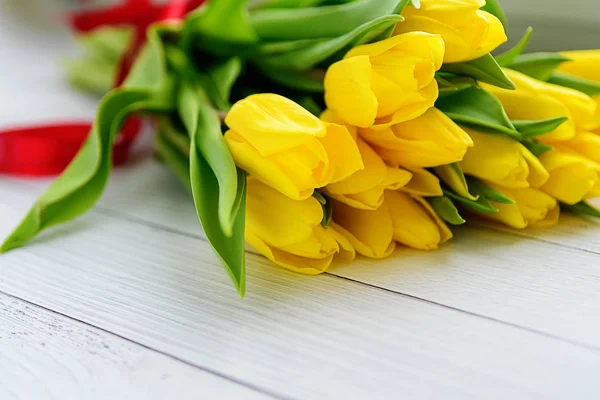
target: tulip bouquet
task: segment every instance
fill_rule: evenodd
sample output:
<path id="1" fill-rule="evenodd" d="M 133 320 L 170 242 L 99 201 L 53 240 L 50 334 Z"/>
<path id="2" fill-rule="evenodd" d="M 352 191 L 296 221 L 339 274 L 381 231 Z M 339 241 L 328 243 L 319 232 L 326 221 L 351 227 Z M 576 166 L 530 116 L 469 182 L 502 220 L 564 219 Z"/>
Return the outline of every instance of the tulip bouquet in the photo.
<path id="1" fill-rule="evenodd" d="M 496 0 L 388 0 L 210 0 L 176 23 L 162 22 L 147 29 L 147 41 L 122 86 L 108 92 L 101 102 L 89 139 L 73 162 L 47 191 L 2 246 L 3 251 L 18 247 L 46 228 L 73 219 L 91 208 L 102 192 L 111 170 L 111 145 L 121 125 L 131 114 L 153 115 L 157 129 L 155 153 L 191 190 L 200 222 L 209 241 L 241 294 L 245 289 L 244 241 L 276 264 L 303 274 L 322 274 L 336 259 L 351 260 L 358 256 L 384 259 L 399 245 L 431 251 L 453 237 L 449 225 L 459 225 L 472 218 L 483 218 L 519 229 L 556 224 L 561 209 L 596 216 L 600 214 L 584 201 L 600 194 L 600 51 L 522 54 L 532 33 L 531 28 L 514 48 L 494 56 L 490 53 L 507 40 L 502 10 Z M 70 77 L 81 85 L 101 91 L 108 86 L 122 50 L 115 32 L 102 31 L 89 33 L 94 55 L 73 66 Z"/>

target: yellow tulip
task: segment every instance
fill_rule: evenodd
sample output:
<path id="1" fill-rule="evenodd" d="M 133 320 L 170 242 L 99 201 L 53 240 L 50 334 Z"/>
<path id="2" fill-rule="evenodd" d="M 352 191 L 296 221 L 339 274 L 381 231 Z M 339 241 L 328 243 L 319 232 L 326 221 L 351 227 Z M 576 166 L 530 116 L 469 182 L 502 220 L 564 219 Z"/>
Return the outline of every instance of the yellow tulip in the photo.
<path id="1" fill-rule="evenodd" d="M 256 177 L 292 199 L 300 200 L 309 198 L 315 189 L 346 178 L 364 167 L 354 139 L 344 126 L 323 122 L 289 99 L 273 94 L 256 94 L 238 102 L 230 109 L 225 121 L 230 129 L 225 135 L 225 140 L 237 165 Z"/>
<path id="2" fill-rule="evenodd" d="M 409 168 L 407 170 L 412 173 L 412 178 L 409 183 L 400 189 L 402 191 L 410 194 L 416 197 L 436 197 L 443 196 L 443 192 L 439 178 L 427 170 L 422 168 Z"/>
<path id="3" fill-rule="evenodd" d="M 359 254 L 372 258 L 384 258 L 393 252 L 396 242 L 413 248 L 423 250 L 433 250 L 452 237 L 452 233 L 427 202 L 422 197 L 414 197 L 402 192 L 386 190 L 384 203 L 377 210 L 367 210 L 357 209 L 338 202 L 333 202 L 333 220 L 344 229 L 343 233 Z"/>
<path id="4" fill-rule="evenodd" d="M 569 120 L 562 124 L 554 131 L 537 138 L 543 141 L 557 141 L 568 140 L 574 137 L 577 129 L 585 129 L 593 125 L 597 106 L 592 98 L 576 90 L 536 80 L 516 71 L 505 69 L 506 73 L 516 85 L 516 90 L 508 90 L 485 84 L 483 86 L 501 101 L 509 117 L 514 120 L 539 120 L 560 117 L 569 117 Z"/>
<path id="5" fill-rule="evenodd" d="M 569 51 L 560 53 L 564 56 L 570 59 L 570 61 L 563 63 L 558 67 L 557 71 L 592 81 L 600 84 L 600 50 L 578 50 L 576 51 Z M 592 97 L 599 106 L 595 118 L 593 125 L 593 128 L 600 126 L 600 94 Z"/>
<path id="6" fill-rule="evenodd" d="M 540 187 L 548 180 L 549 175 L 539 159 L 519 142 L 505 135 L 481 133 L 471 129 L 464 128 L 473 140 L 474 146 L 468 151 L 460 165 L 464 173 L 496 184 L 508 188 L 515 188 Z"/>
<path id="7" fill-rule="evenodd" d="M 478 58 L 492 51 L 507 40 L 503 26 L 499 19 L 487 12 L 480 10 L 485 4 L 485 0 L 420 0 L 421 5 L 419 9 L 410 6 L 405 8 L 402 14 L 406 20 L 397 24 L 394 34 L 403 34 L 407 32 L 422 31 L 441 35 L 446 45 L 445 63 L 463 62 Z"/>
<path id="8" fill-rule="evenodd" d="M 409 195 L 399 191 L 394 191 L 388 190 L 385 195 L 385 201 L 388 205 L 393 228 L 393 237 L 395 241 L 409 247 L 421 250 L 434 250 L 447 241 L 453 236 L 449 228 L 437 214 L 428 202 L 421 197 Z"/>
<path id="9" fill-rule="evenodd" d="M 384 202 L 380 207 L 375 210 L 365 210 L 352 207 L 340 202 L 332 201 L 333 221 L 344 229 L 343 233 L 357 253 L 367 257 L 378 259 L 384 258 L 390 255 L 394 250 L 396 245 L 393 239 L 394 230 L 387 204 Z"/>
<path id="10" fill-rule="evenodd" d="M 246 218 L 246 241 L 259 252 L 276 264 L 300 273 L 311 274 L 323 273 L 331 264 L 336 255 L 348 260 L 354 259 L 355 252 L 350 243 L 338 228 L 333 224 L 326 228 L 321 225 L 323 214 L 322 208 L 318 201 L 313 197 L 303 200 L 294 200 L 282 194 L 255 178 L 249 177 L 247 187 Z"/>
<path id="11" fill-rule="evenodd" d="M 554 147 L 565 152 L 575 152 L 587 158 L 597 164 L 600 164 L 600 136 L 594 133 L 588 132 L 578 132 L 574 138 L 567 141 L 554 143 Z"/>
<path id="12" fill-rule="evenodd" d="M 600 179 L 598 174 L 600 170 L 600 166 L 586 158 L 576 153 L 566 152 L 556 149 L 544 153 L 540 156 L 540 160 L 543 164 L 550 174 L 550 178 L 540 189 L 562 202 L 572 205 L 577 203 L 583 200 L 592 198 L 600 195 Z"/>
<path id="13" fill-rule="evenodd" d="M 380 207 L 383 202 L 385 189 L 397 189 L 403 187 L 408 184 L 412 177 L 410 172 L 400 168 L 393 168 L 385 164 L 378 154 L 364 141 L 358 137 L 357 142 L 364 164 L 364 169 L 356 172 L 348 178 L 339 182 L 328 185 L 325 190 L 330 197 L 355 208 L 366 209 L 372 210 Z"/>
<path id="14" fill-rule="evenodd" d="M 474 145 L 468 134 L 443 113 L 435 108 L 431 108 L 418 118 L 408 121 L 395 124 L 386 129 L 360 129 L 360 136 L 373 145 L 380 156 L 389 164 L 414 167 L 433 167 L 453 163 L 462 160 L 469 147 Z"/>
<path id="15" fill-rule="evenodd" d="M 516 229 L 523 229 L 527 227 L 543 227 L 552 225 L 557 223 L 560 211 L 557 201 L 551 196 L 538 189 L 531 188 L 515 189 L 508 189 L 486 181 L 487 185 L 500 192 L 516 202 L 513 204 L 503 204 L 492 202 L 490 203 L 499 210 L 496 214 L 475 213 L 483 218 L 499 222 Z"/>
<path id="16" fill-rule="evenodd" d="M 348 124 L 365 128 L 382 124 L 390 124 L 413 119 L 421 115 L 433 105 L 438 96 L 438 89 L 434 74 L 441 68 L 445 45 L 439 36 L 420 32 L 414 32 L 389 38 L 379 42 L 356 47 L 346 54 L 345 58 L 329 67 L 324 80 L 326 105 L 336 114 Z"/>

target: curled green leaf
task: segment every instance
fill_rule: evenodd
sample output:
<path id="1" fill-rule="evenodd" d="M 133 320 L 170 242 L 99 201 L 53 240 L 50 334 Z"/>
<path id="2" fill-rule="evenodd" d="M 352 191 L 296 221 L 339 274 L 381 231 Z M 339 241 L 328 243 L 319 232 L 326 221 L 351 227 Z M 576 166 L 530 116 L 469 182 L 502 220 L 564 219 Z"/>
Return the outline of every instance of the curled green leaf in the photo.
<path id="1" fill-rule="evenodd" d="M 443 220 L 449 224 L 454 225 L 461 225 L 466 222 L 460 215 L 458 210 L 451 200 L 445 196 L 441 196 L 439 197 L 430 197 L 426 199 L 436 212 Z"/>
<path id="2" fill-rule="evenodd" d="M 372 41 L 373 39 L 381 34 L 390 27 L 404 19 L 398 15 L 387 15 L 365 23 L 348 33 L 344 35 L 331 39 L 324 39 L 319 41 L 294 50 L 287 50 L 283 52 L 266 57 L 260 56 L 258 62 L 282 69 L 291 69 L 299 71 L 303 71 L 309 69 L 339 53 L 343 53 L 355 46 Z M 301 40 L 302 44 L 307 41 Z"/>
<path id="3" fill-rule="evenodd" d="M 495 202 L 501 204 L 515 204 L 514 200 L 513 200 L 502 193 L 486 185 L 479 180 L 472 177 L 468 177 L 468 183 L 469 187 L 474 194 L 475 192 L 478 196 L 486 198 L 487 200 Z"/>
<path id="4" fill-rule="evenodd" d="M 557 117 L 549 119 L 533 121 L 517 120 L 512 120 L 512 122 L 515 127 L 522 135 L 524 139 L 530 138 L 542 135 L 547 133 L 552 132 L 569 119 L 568 117 Z"/>
<path id="5" fill-rule="evenodd" d="M 521 136 L 510 120 L 501 103 L 495 96 L 483 89 L 473 86 L 452 95 L 445 96 L 439 99 L 436 103 L 436 107 L 442 111 L 457 123 L 469 125 L 482 130 L 504 134 L 520 140 Z"/>
<path id="6" fill-rule="evenodd" d="M 589 80 L 571 75 L 566 74 L 557 72 L 554 72 L 547 82 L 574 89 L 584 93 L 590 96 L 596 96 L 600 95 L 600 83 Z"/>
<path id="7" fill-rule="evenodd" d="M 167 112 L 174 108 L 172 93 L 172 80 L 167 73 L 162 44 L 159 33 L 160 27 L 154 27 L 149 35 L 149 43 L 138 60 L 126 85 L 107 94 L 100 103 L 90 136 L 76 157 L 62 174 L 35 203 L 25 218 L 0 247 L 0 252 L 4 252 L 22 245 L 46 228 L 72 220 L 89 210 L 101 196 L 108 179 L 112 165 L 112 144 L 122 124 L 129 115 L 135 112 Z"/>
<path id="8" fill-rule="evenodd" d="M 251 13 L 252 25 L 259 37 L 266 41 L 274 41 L 293 40 L 313 38 L 335 38 L 352 31 L 361 25 L 380 17 L 396 13 L 399 5 L 407 3 L 407 0 L 357 0 L 348 3 L 323 6 L 319 7 L 310 7 L 295 9 L 283 9 L 277 8 L 257 10 Z"/>
<path id="9" fill-rule="evenodd" d="M 515 84 L 511 81 L 491 54 L 487 54 L 479 58 L 467 62 L 444 64 L 441 71 L 450 72 L 462 76 L 469 76 L 479 81 L 488 83 L 501 88 L 513 90 L 516 88 Z"/>
<path id="10" fill-rule="evenodd" d="M 568 58 L 558 53 L 544 52 L 540 52 L 536 53 L 531 53 L 518 56 L 508 67 L 531 77 L 543 81 L 548 81 L 552 76 L 557 68 L 563 63 L 570 60 Z"/>
<path id="11" fill-rule="evenodd" d="M 482 213 L 495 214 L 500 211 L 494 207 L 489 202 L 485 197 L 481 196 L 475 201 L 466 198 L 452 192 L 448 190 L 444 190 L 444 195 L 461 204 L 466 207 Z"/>
<path id="12" fill-rule="evenodd" d="M 525 33 L 518 43 L 513 47 L 507 51 L 503 53 L 494 57 L 500 66 L 505 67 L 513 63 L 523 52 L 526 48 L 533 32 L 533 28 L 531 26 L 527 28 Z"/>

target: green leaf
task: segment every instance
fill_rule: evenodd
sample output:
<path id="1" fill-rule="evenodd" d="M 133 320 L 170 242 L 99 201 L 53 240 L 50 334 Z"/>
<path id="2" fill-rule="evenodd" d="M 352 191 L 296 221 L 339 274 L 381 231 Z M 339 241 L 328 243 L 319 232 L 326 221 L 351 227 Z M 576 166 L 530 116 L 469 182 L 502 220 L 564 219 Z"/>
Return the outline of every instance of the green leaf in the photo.
<path id="1" fill-rule="evenodd" d="M 500 101 L 494 96 L 483 89 L 476 87 L 470 87 L 459 92 L 453 95 L 442 97 L 436 103 L 436 107 L 458 123 L 470 125 L 488 131 L 505 134 L 514 138 L 520 139 L 521 137 L 507 115 Z"/>
<path id="2" fill-rule="evenodd" d="M 393 26 L 398 22 L 402 21 L 403 17 L 396 15 L 387 15 L 365 23 L 348 33 L 344 35 L 331 39 L 326 39 L 295 50 L 286 51 L 281 53 L 272 55 L 267 57 L 259 56 L 257 61 L 263 64 L 267 64 L 275 68 L 286 69 L 290 69 L 301 71 L 309 69 L 339 53 L 344 53 L 351 48 L 361 44 L 369 42 L 389 28 Z"/>
<path id="3" fill-rule="evenodd" d="M 595 208 L 584 201 L 582 201 L 574 205 L 561 204 L 561 208 L 567 211 L 569 211 L 577 214 L 591 216 L 596 218 L 600 218 L 600 211 Z"/>
<path id="4" fill-rule="evenodd" d="M 220 121 L 216 111 L 211 108 L 200 88 L 184 76 L 184 79 L 179 87 L 178 106 L 179 115 L 190 137 L 190 176 L 192 192 L 198 216 L 209 241 L 242 297 L 245 290 L 245 266 L 244 243 L 245 205 L 245 175 L 237 170 L 222 135 Z"/>
<path id="5" fill-rule="evenodd" d="M 520 72 L 533 78 L 543 81 L 548 81 L 552 76 L 559 65 L 570 60 L 558 53 L 542 52 L 531 53 L 518 56 L 510 65 L 509 68 Z"/>
<path id="6" fill-rule="evenodd" d="M 521 142 L 528 150 L 536 156 L 538 157 L 542 155 L 544 153 L 553 149 L 553 147 L 549 145 L 538 142 L 532 139 L 526 139 Z"/>
<path id="7" fill-rule="evenodd" d="M 325 205 L 327 202 L 327 200 L 323 194 L 322 194 L 317 190 L 316 189 L 313 193 L 313 197 L 322 205 Z"/>
<path id="8" fill-rule="evenodd" d="M 179 86 L 178 101 L 178 109 L 179 115 L 190 137 L 190 147 L 196 145 L 200 155 L 211 169 L 212 173 L 218 181 L 219 191 L 210 194 L 217 197 L 219 205 L 216 209 L 221 228 L 226 236 L 231 236 L 235 216 L 232 212 L 237 192 L 237 173 L 235 164 L 226 144 L 221 129 L 221 122 L 216 112 L 205 99 L 202 90 L 189 81 L 185 81 Z M 193 148 L 190 152 L 190 156 L 194 152 Z"/>
<path id="9" fill-rule="evenodd" d="M 1 253 L 22 245 L 46 228 L 72 220 L 89 210 L 101 196 L 111 171 L 112 144 L 122 124 L 130 113 L 142 111 L 167 112 L 174 108 L 172 93 L 172 80 L 166 73 L 166 67 L 159 33 L 160 27 L 155 27 L 149 33 L 149 43 L 134 66 L 135 77 L 127 81 L 128 85 L 112 91 L 104 97 L 99 106 L 94 124 L 88 139 L 76 157 L 62 174 L 36 202 L 22 222 L 6 240 L 0 248 Z"/>
<path id="10" fill-rule="evenodd" d="M 454 74 L 448 74 L 449 76 L 445 76 L 445 74 L 436 73 L 435 78 L 438 84 L 439 97 L 444 97 L 453 95 L 461 91 L 472 87 L 477 85 L 477 81 L 470 77 L 454 76 Z"/>
<path id="11" fill-rule="evenodd" d="M 325 71 L 320 69 L 315 69 L 303 72 L 292 71 L 288 70 L 282 70 L 265 66 L 257 65 L 257 66 L 265 76 L 282 86 L 289 88 L 312 93 L 324 93 L 324 79 Z"/>
<path id="12" fill-rule="evenodd" d="M 455 192 L 461 196 L 473 201 L 477 201 L 478 197 L 472 195 L 469 191 L 469 187 L 463 172 L 459 164 L 457 162 L 452 164 L 435 167 L 434 169 L 439 178 L 451 188 Z"/>
<path id="13" fill-rule="evenodd" d="M 511 199 L 502 193 L 486 185 L 479 180 L 472 177 L 467 178 L 469 187 L 474 194 L 475 192 L 478 196 L 486 198 L 487 200 L 502 204 L 515 204 L 514 200 Z"/>
<path id="14" fill-rule="evenodd" d="M 460 215 L 458 210 L 453 203 L 449 198 L 445 196 L 439 197 L 430 197 L 426 198 L 426 199 L 440 217 L 446 222 L 452 225 L 460 225 L 466 222 Z"/>
<path id="15" fill-rule="evenodd" d="M 317 38 L 335 38 L 352 31 L 363 24 L 383 16 L 394 14 L 399 6 L 406 2 L 406 0 L 357 0 L 348 3 L 317 7 L 310 7 L 294 9 L 288 9 L 278 8 L 257 10 L 251 13 L 252 25 L 259 37 L 265 41 L 278 41 Z"/>
<path id="16" fill-rule="evenodd" d="M 462 76 L 469 76 L 479 81 L 488 83 L 498 87 L 511 90 L 516 88 L 515 84 L 510 79 L 504 72 L 491 54 L 487 54 L 479 58 L 467 62 L 444 64 L 442 67 L 442 71 L 449 72 Z"/>
<path id="17" fill-rule="evenodd" d="M 323 211 L 323 220 L 321 221 L 321 225 L 326 228 L 328 228 L 331 222 L 332 218 L 332 207 L 331 203 L 328 199 L 326 203 L 322 205 Z"/>
<path id="18" fill-rule="evenodd" d="M 158 133 L 156 137 L 154 149 L 157 154 L 160 158 L 175 174 L 188 189 L 191 190 L 190 176 L 189 155 L 181 151 L 181 149 L 179 145 L 173 142 L 171 138 L 181 136 L 176 134 L 168 119 L 164 118 L 159 119 L 158 128 Z M 189 154 L 189 141 L 187 149 Z"/>
<path id="19" fill-rule="evenodd" d="M 521 133 L 523 138 L 530 138 L 552 132 L 558 128 L 561 125 L 568 120 L 568 117 L 557 117 L 549 119 L 535 121 L 517 120 L 511 120 L 516 129 Z"/>
<path id="20" fill-rule="evenodd" d="M 527 28 L 525 33 L 519 42 L 513 47 L 509 50 L 503 53 L 494 57 L 500 66 L 505 67 L 513 63 L 523 52 L 526 48 L 533 32 L 533 28 L 531 26 Z"/>
<path id="21" fill-rule="evenodd" d="M 216 1 L 210 1 L 188 16 L 183 33 L 182 44 L 184 51 L 188 50 L 192 43 L 201 48 L 216 55 L 236 56 L 251 49 L 258 43 L 259 39 L 250 21 L 250 17 L 247 8 L 247 0 L 220 0 Z"/>
<path id="22" fill-rule="evenodd" d="M 499 0 L 486 0 L 486 3 L 481 9 L 490 13 L 498 18 L 505 27 L 507 26 L 507 22 L 506 15 L 501 5 L 500 4 Z"/>
<path id="23" fill-rule="evenodd" d="M 549 78 L 548 82 L 558 85 L 574 89 L 584 93 L 590 96 L 596 96 L 600 95 L 600 83 L 574 76 L 557 72 L 554 72 L 552 76 Z"/>
<path id="24" fill-rule="evenodd" d="M 450 198 L 462 204 L 467 207 L 472 209 L 483 213 L 492 214 L 498 213 L 498 209 L 492 206 L 489 202 L 485 197 L 481 196 L 475 201 L 465 198 L 445 189 L 444 194 Z"/>
<path id="25" fill-rule="evenodd" d="M 236 57 L 232 57 L 226 60 L 209 66 L 206 75 L 203 75 L 209 79 L 204 79 L 203 86 L 212 102 L 220 111 L 228 111 L 230 107 L 230 101 L 231 91 L 242 70 L 242 62 L 240 58 Z"/>

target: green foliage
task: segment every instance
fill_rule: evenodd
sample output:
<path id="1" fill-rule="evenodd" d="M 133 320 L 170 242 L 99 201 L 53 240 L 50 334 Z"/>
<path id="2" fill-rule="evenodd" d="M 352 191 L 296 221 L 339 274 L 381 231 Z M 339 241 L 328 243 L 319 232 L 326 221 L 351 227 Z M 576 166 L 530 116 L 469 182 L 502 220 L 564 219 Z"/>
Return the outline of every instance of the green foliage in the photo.
<path id="1" fill-rule="evenodd" d="M 487 54 L 479 58 L 467 62 L 444 64 L 442 67 L 442 71 L 453 73 L 459 76 L 464 76 L 471 77 L 479 81 L 488 83 L 501 88 L 508 89 L 516 89 L 515 85 L 504 72 L 491 54 Z"/>

